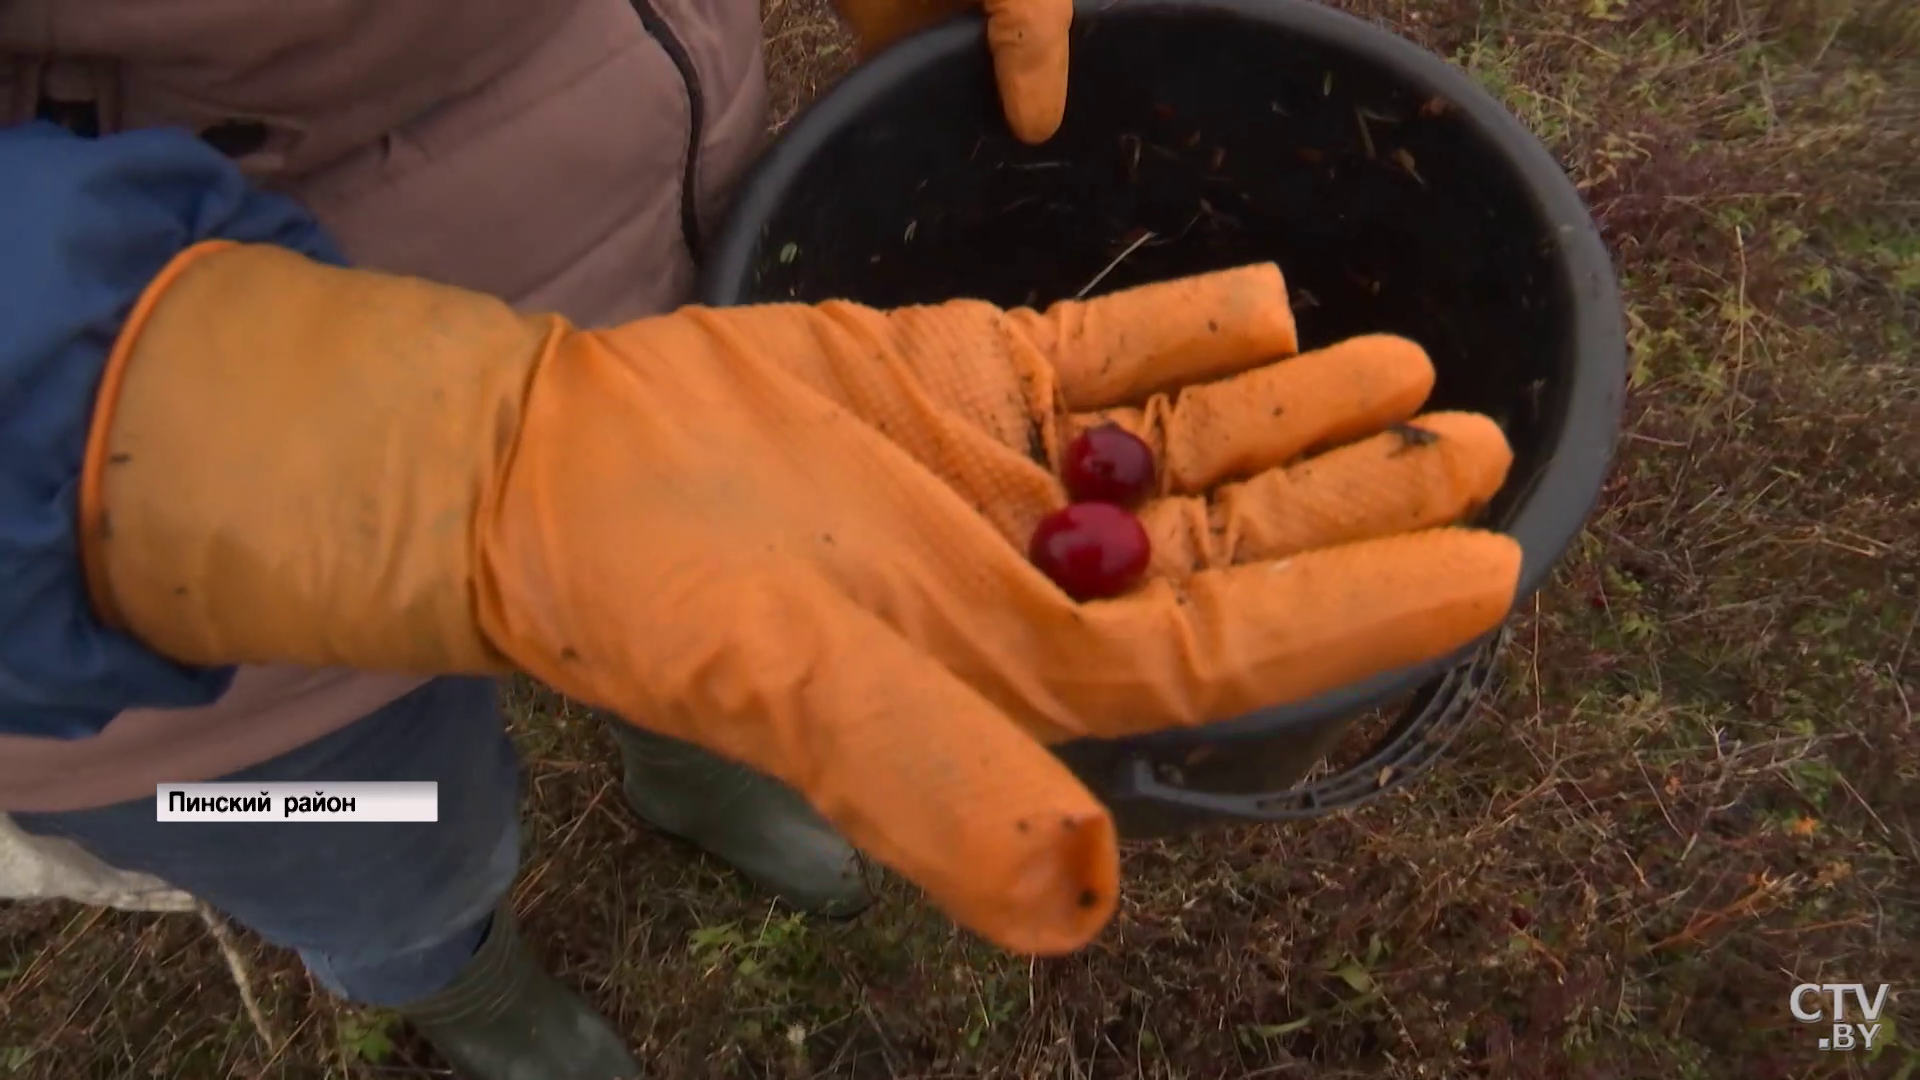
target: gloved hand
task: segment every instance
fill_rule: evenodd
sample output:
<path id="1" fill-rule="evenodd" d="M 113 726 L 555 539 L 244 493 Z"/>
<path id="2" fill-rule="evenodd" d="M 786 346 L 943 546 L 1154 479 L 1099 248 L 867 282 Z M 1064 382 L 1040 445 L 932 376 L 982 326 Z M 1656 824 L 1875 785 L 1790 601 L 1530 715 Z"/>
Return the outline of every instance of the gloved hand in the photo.
<path id="1" fill-rule="evenodd" d="M 186 251 L 148 288 L 117 345 L 102 388 L 81 488 L 83 548 L 97 611 L 167 656 L 198 665 L 277 661 L 436 673 L 524 670 L 565 693 L 776 775 L 806 795 L 856 845 L 920 884 L 951 917 L 1009 949 L 1058 954 L 1090 941 L 1115 909 L 1118 853 L 1110 816 L 1041 744 L 1207 723 L 1450 652 L 1496 627 L 1512 605 L 1521 552 L 1509 537 L 1443 526 L 1494 494 L 1510 463 L 1504 437 L 1484 417 L 1442 413 L 1366 438 L 1415 414 L 1433 380 L 1426 356 L 1402 339 L 1364 338 L 1292 360 L 1295 336 L 1279 271 L 1259 265 L 1032 312 L 967 301 L 887 312 L 844 303 L 688 310 L 591 333 L 451 287 L 316 264 L 276 248 L 207 244 Z M 1143 511 L 1160 545 L 1156 579 L 1115 600 L 1076 605 L 1021 557 L 1032 525 L 1065 500 L 1053 467 L 1067 436 L 1105 406 L 1162 450 L 1167 496 Z"/>
<path id="2" fill-rule="evenodd" d="M 987 17 L 987 33 L 1003 107 L 1014 134 L 1028 143 L 1042 143 L 1058 131 L 1066 103 L 1069 51 L 1068 33 L 1073 15 L 1073 0 L 976 0 Z M 973 6 L 968 0 L 835 0 L 836 6 L 855 33 L 863 53 L 870 54 L 907 35 Z"/>

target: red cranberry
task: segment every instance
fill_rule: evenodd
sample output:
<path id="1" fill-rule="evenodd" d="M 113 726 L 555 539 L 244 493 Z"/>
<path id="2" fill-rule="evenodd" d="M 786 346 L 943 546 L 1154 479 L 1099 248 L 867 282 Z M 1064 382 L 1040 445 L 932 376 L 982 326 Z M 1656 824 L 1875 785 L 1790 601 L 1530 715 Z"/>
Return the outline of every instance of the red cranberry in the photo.
<path id="1" fill-rule="evenodd" d="M 1043 518 L 1031 538 L 1029 553 L 1032 562 L 1067 594 L 1079 601 L 1117 596 L 1135 583 L 1147 569 L 1151 550 L 1148 535 L 1136 517 L 1120 507 L 1106 503 L 1090 502 L 1072 504 Z"/>
<path id="2" fill-rule="evenodd" d="M 1071 498 L 1077 502 L 1098 502 L 1130 507 L 1137 505 L 1153 494 L 1155 489 L 1155 463 L 1152 451 L 1144 441 L 1116 425 L 1107 424 L 1084 431 L 1070 442 L 1062 458 L 1062 480 Z"/>

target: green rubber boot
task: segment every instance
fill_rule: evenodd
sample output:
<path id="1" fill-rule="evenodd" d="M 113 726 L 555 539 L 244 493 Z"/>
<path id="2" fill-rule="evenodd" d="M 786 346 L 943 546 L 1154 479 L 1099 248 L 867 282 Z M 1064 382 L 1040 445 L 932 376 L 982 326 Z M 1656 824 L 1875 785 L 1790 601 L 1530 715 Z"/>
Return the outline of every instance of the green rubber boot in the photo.
<path id="1" fill-rule="evenodd" d="M 469 1080 L 638 1080 L 642 1071 L 622 1040 L 591 1006 L 541 969 L 523 946 L 510 912 L 502 905 L 475 957 L 450 986 L 428 998 L 397 1010 L 452 1065 L 456 1076 Z"/>
<path id="2" fill-rule="evenodd" d="M 837 917 L 851 916 L 866 908 L 872 900 L 858 853 L 798 793 L 773 778 L 711 754 L 687 742 L 638 729 L 615 718 L 607 719 L 621 751 L 625 772 L 623 795 L 638 816 L 653 827 L 689 842 L 731 865 L 760 887 L 801 911 Z"/>

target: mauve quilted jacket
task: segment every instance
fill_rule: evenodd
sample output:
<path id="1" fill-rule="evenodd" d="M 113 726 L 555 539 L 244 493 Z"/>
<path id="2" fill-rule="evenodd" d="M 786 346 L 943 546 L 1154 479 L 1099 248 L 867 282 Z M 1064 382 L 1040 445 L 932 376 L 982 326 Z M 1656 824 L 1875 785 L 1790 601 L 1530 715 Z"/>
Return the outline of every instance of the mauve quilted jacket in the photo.
<path id="1" fill-rule="evenodd" d="M 119 321 L 146 280 L 180 247 L 210 236 L 281 242 L 327 258 L 459 284 L 595 326 L 657 313 L 689 299 L 700 240 L 765 135 L 765 90 L 756 2 L 743 0 L 8 0 L 0 5 L 0 810 L 64 810 L 152 796 L 155 783 L 206 780 L 260 762 L 347 724 L 417 685 L 411 677 L 285 668 L 184 672 L 93 623 L 86 610 L 72 530 L 74 477 L 98 373 Z"/>

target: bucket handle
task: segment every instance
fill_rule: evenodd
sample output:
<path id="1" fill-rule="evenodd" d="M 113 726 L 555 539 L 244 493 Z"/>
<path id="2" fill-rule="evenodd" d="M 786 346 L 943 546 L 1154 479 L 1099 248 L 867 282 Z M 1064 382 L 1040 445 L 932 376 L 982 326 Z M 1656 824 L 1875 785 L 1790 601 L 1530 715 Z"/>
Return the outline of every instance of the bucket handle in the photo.
<path id="1" fill-rule="evenodd" d="M 1207 817 L 1269 823 L 1312 819 L 1369 803 L 1421 776 L 1448 748 L 1473 714 L 1478 701 L 1495 687 L 1498 658 L 1512 638 L 1511 627 L 1504 626 L 1467 660 L 1421 686 L 1400 716 L 1359 763 L 1326 777 L 1277 792 L 1226 794 L 1200 792 L 1166 783 L 1156 776 L 1152 763 L 1138 755 L 1122 766 L 1114 799 L 1156 803 Z"/>

